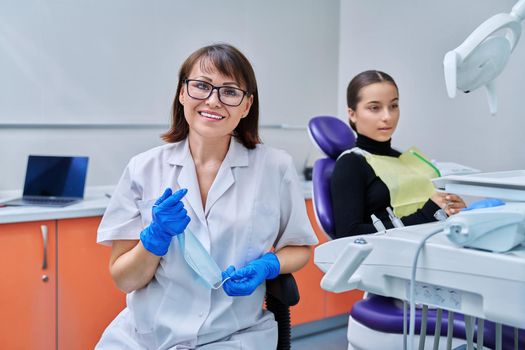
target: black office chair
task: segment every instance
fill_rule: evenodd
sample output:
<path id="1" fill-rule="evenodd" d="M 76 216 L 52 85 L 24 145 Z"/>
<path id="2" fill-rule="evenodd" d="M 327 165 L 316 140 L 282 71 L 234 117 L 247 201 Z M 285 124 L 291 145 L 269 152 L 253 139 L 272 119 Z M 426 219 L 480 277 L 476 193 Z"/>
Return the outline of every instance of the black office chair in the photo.
<path id="1" fill-rule="evenodd" d="M 273 313 L 278 324 L 278 341 L 277 350 L 291 350 L 291 331 L 290 308 L 298 303 L 300 298 L 296 282 L 292 274 L 282 274 L 273 280 L 269 280 L 265 283 L 267 288 L 266 295 L 266 308 Z"/>

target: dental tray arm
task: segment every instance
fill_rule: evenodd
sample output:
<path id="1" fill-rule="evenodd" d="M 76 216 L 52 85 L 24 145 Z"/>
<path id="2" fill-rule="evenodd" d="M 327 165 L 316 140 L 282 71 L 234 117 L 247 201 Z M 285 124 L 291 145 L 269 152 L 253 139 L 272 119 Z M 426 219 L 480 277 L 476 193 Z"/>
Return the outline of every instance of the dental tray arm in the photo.
<path id="1" fill-rule="evenodd" d="M 356 238 L 353 242 L 349 242 L 338 256 L 333 265 L 328 270 L 321 281 L 321 288 L 330 292 L 338 293 L 358 288 L 362 278 L 358 274 L 354 274 L 355 272 L 373 249 L 373 245 L 362 238 Z"/>

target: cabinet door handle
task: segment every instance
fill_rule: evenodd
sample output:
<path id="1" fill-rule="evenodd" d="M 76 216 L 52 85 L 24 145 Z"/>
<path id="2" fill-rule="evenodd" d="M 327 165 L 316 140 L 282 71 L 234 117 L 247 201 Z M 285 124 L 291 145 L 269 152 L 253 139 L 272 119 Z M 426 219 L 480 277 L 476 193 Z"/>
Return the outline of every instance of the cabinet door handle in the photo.
<path id="1" fill-rule="evenodd" d="M 41 225 L 41 230 L 43 242 L 44 243 L 43 260 L 42 268 L 43 270 L 47 269 L 47 255 L 48 235 L 48 227 L 45 225 Z"/>

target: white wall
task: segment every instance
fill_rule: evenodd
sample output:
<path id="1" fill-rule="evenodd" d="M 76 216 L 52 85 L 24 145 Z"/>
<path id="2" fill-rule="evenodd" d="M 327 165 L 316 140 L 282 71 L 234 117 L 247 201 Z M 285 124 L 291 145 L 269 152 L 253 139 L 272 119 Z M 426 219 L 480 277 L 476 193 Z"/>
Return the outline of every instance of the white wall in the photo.
<path id="1" fill-rule="evenodd" d="M 245 53 L 252 62 L 258 79 L 261 105 L 261 123 L 298 125 L 302 130 L 261 129 L 264 143 L 288 150 L 294 157 L 298 170 L 311 155 L 312 149 L 304 128 L 309 118 L 317 114 L 336 114 L 339 34 L 339 0 L 274 0 L 256 1 L 234 0 L 155 1 L 135 0 L 78 0 L 71 2 L 56 0 L 24 0 L 0 2 L 0 182 L 0 190 L 21 188 L 28 154 L 86 155 L 90 157 L 87 186 L 115 184 L 130 156 L 162 143 L 158 136 L 168 123 L 172 97 L 175 91 L 179 66 L 190 53 L 201 46 L 216 42 L 230 42 Z M 76 122 L 89 125 L 75 127 Z M 138 123 L 144 127 L 127 127 Z"/>
<path id="2" fill-rule="evenodd" d="M 232 42 L 252 60 L 258 78 L 261 101 L 261 122 L 268 124 L 280 123 L 304 126 L 312 115 L 329 114 L 345 118 L 345 92 L 347 83 L 357 73 L 366 69 L 381 69 L 393 75 L 400 87 L 402 118 L 393 143 L 401 150 L 415 143 L 434 159 L 461 162 L 487 171 L 525 168 L 525 152 L 521 151 L 521 136 L 525 127 L 525 116 L 521 104 L 523 92 L 521 84 L 525 75 L 525 44 L 522 39 L 498 82 L 499 114 L 495 117 L 490 117 L 484 91 L 460 94 L 453 100 L 446 96 L 442 67 L 443 54 L 460 44 L 472 30 L 493 14 L 510 11 L 514 0 L 460 0 L 424 1 L 278 0 L 256 1 L 232 0 L 160 1 L 128 0 L 99 1 L 79 0 L 75 2 L 25 0 L 0 2 L 0 190 L 21 188 L 28 154 L 76 154 L 90 156 L 88 186 L 115 184 L 130 156 L 162 143 L 158 137 L 169 119 L 169 111 L 179 65 L 189 53 L 200 46 L 219 41 Z M 287 150 L 294 156 L 298 170 L 318 156 L 304 130 L 286 130 L 263 128 L 260 133 L 266 143 Z M 155 123 L 160 127 L 104 127 L 99 124 L 112 123 Z M 58 125 L 40 127 L 36 124 L 67 124 L 72 122 L 95 123 L 98 127 L 65 127 Z M 188 28 L 197 17 L 204 24 L 191 32 Z"/>
<path id="3" fill-rule="evenodd" d="M 446 94 L 442 64 L 444 54 L 457 46 L 480 24 L 493 15 L 502 12 L 510 12 L 515 0 L 449 0 L 431 1 L 401 0 L 397 1 L 379 0 L 356 1 L 341 0 L 340 24 L 339 83 L 338 115 L 346 120 L 346 85 L 355 74 L 368 69 L 379 69 L 391 74 L 399 85 L 401 114 L 400 122 L 392 144 L 401 150 L 415 144 L 432 158 L 457 162 L 488 171 L 518 169 L 525 169 L 525 152 L 523 148 L 523 138 L 525 127 L 524 92 L 523 83 L 525 76 L 525 39 L 521 39 L 506 68 L 497 80 L 497 94 L 499 101 L 499 114 L 495 117 L 490 116 L 485 93 L 482 89 L 466 94 L 458 92 L 456 99 L 449 99 Z"/>

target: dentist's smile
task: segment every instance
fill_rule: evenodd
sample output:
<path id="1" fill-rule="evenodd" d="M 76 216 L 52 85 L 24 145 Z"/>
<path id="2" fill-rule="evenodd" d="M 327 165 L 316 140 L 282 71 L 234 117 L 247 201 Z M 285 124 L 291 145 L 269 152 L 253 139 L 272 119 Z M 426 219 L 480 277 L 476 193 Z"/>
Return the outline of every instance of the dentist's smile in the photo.
<path id="1" fill-rule="evenodd" d="M 220 120 L 224 119 L 225 117 L 221 115 L 212 112 L 202 111 L 198 113 L 200 114 L 200 115 L 208 119 L 215 120 L 219 121 Z"/>

